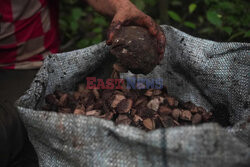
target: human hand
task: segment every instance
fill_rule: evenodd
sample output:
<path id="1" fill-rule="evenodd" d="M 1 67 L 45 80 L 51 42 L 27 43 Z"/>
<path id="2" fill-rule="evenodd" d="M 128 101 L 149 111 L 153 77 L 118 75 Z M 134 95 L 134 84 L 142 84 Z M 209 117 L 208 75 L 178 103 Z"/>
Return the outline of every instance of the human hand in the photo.
<path id="1" fill-rule="evenodd" d="M 166 41 L 165 36 L 162 30 L 158 24 L 156 24 L 152 18 L 136 8 L 136 6 L 132 4 L 129 0 L 124 0 L 121 5 L 121 0 L 117 5 L 117 9 L 115 13 L 107 34 L 107 39 L 106 43 L 110 45 L 112 44 L 115 33 L 121 28 L 121 26 L 135 25 L 145 27 L 157 40 L 157 48 L 158 52 L 160 55 L 160 61 L 163 57 L 163 56 L 165 49 L 165 45 Z"/>

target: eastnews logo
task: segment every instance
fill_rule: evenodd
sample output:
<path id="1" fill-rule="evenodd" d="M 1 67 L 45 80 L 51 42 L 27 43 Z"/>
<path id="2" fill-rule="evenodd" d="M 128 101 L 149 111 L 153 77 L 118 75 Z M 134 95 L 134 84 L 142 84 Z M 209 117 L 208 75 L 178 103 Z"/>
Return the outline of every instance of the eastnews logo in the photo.
<path id="1" fill-rule="evenodd" d="M 146 79 L 142 78 L 130 77 L 123 79 L 108 79 L 104 80 L 102 79 L 98 79 L 95 77 L 88 77 L 86 78 L 87 82 L 87 89 L 124 89 L 123 84 L 124 86 L 126 80 L 126 84 L 125 88 L 128 89 L 162 89 L 163 87 L 163 80 L 162 78 Z"/>

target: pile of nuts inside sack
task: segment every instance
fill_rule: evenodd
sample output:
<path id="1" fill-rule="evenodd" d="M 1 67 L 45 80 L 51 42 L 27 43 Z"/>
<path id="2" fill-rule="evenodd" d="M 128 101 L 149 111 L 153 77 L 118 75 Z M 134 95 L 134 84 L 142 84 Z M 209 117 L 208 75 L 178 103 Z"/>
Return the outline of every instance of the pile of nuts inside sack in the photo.
<path id="1" fill-rule="evenodd" d="M 212 113 L 207 111 L 203 108 L 197 106 L 190 102 L 184 103 L 170 96 L 168 96 L 166 88 L 162 89 L 149 89 L 145 90 L 123 89 L 119 90 L 113 89 L 107 89 L 103 90 L 99 89 L 86 89 L 85 84 L 80 84 L 77 91 L 68 93 L 56 91 L 52 94 L 47 95 L 45 99 L 47 104 L 43 109 L 50 111 L 55 111 L 61 113 L 69 113 L 96 117 L 114 121 L 117 124 L 124 124 L 134 126 L 147 131 L 159 128 L 164 128 L 183 125 L 199 124 L 204 122 L 213 121 Z"/>

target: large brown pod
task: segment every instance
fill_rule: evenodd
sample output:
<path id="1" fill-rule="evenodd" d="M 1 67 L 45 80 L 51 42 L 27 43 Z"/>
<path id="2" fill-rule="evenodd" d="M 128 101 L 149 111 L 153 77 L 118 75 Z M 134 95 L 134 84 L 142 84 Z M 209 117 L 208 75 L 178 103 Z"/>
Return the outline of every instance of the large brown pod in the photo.
<path id="1" fill-rule="evenodd" d="M 159 61 L 159 56 L 157 52 L 157 42 L 155 38 L 144 28 L 136 26 L 124 26 L 126 27 L 122 27 L 120 31 L 115 34 L 113 42 L 110 50 L 111 54 L 117 57 L 118 61 L 132 72 L 136 74 L 147 74 L 149 73 L 155 68 Z"/>

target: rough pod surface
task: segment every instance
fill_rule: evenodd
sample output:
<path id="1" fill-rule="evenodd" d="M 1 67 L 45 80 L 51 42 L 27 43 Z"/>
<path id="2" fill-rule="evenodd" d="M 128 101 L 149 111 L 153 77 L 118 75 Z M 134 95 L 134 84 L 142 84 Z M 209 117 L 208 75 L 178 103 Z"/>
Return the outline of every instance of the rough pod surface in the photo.
<path id="1" fill-rule="evenodd" d="M 120 31 L 115 35 L 113 43 L 110 50 L 111 54 L 117 57 L 118 61 L 132 72 L 136 74 L 148 74 L 154 69 L 158 62 L 159 58 L 156 45 L 157 43 L 155 39 L 149 33 L 145 28 L 134 26 L 125 26 L 127 27 L 122 27 Z"/>

